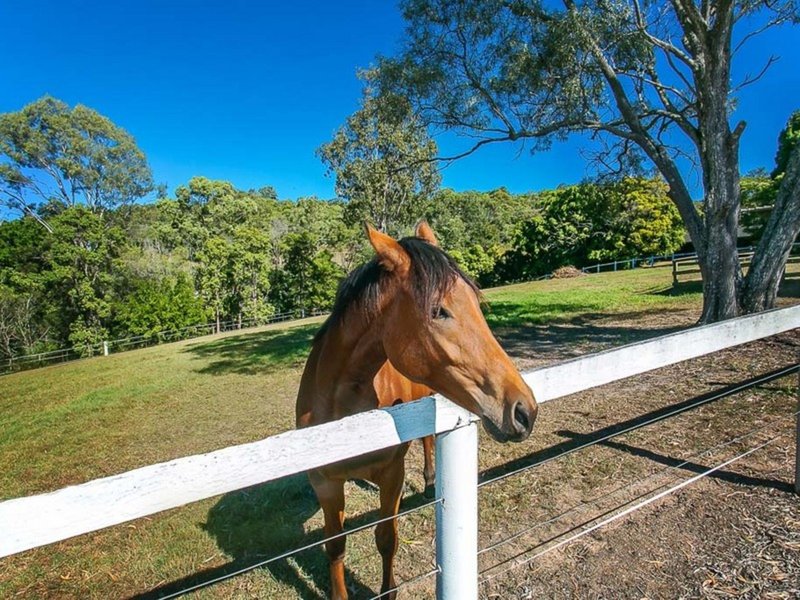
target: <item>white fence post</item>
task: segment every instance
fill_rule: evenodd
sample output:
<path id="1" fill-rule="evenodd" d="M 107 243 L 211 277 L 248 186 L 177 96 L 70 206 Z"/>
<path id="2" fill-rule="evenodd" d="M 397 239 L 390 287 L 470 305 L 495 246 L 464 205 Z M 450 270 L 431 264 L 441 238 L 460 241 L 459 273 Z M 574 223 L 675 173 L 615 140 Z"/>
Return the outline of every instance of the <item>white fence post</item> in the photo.
<path id="1" fill-rule="evenodd" d="M 478 595 L 477 566 L 477 475 L 478 471 L 477 450 L 477 425 L 470 416 L 469 424 L 436 436 L 436 496 L 442 500 L 436 506 L 436 549 L 439 571 L 437 575 L 437 600 L 477 600 Z"/>
<path id="2" fill-rule="evenodd" d="M 103 341 L 103 352 L 104 356 L 108 356 L 109 354 L 109 345 L 108 341 Z"/>

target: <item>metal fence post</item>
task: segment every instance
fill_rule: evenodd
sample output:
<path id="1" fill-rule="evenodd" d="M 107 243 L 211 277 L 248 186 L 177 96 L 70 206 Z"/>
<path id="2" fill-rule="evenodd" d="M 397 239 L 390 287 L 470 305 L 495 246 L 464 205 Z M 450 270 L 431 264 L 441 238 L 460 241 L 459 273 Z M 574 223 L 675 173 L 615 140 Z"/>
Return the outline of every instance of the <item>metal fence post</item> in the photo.
<path id="1" fill-rule="evenodd" d="M 476 600 L 478 596 L 477 567 L 477 442 L 478 438 L 476 422 L 472 421 L 467 425 L 436 436 L 436 496 L 442 500 L 436 506 L 436 552 L 439 571 L 437 575 L 437 600 Z"/>

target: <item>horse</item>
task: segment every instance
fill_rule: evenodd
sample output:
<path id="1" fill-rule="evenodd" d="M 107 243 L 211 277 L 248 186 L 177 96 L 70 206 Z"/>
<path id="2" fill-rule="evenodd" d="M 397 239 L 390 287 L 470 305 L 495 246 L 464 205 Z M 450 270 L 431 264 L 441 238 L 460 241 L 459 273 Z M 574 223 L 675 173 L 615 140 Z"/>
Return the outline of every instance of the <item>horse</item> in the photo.
<path id="1" fill-rule="evenodd" d="M 462 272 L 452 258 L 439 248 L 432 229 L 423 221 L 417 225 L 414 236 L 397 240 L 367 225 L 366 232 L 376 257 L 349 274 L 340 284 L 331 314 L 317 333 L 302 376 L 296 404 L 296 426 L 302 429 L 358 413 L 413 400 L 434 390 L 479 416 L 486 431 L 499 442 L 522 441 L 529 437 L 537 414 L 536 399 L 503 349 L 492 334 L 482 314 L 477 286 Z M 382 561 L 381 597 L 395 599 L 394 558 L 398 543 L 396 518 L 404 483 L 407 443 L 311 470 L 308 475 L 324 514 L 326 539 L 342 533 L 344 524 L 344 481 L 363 478 L 377 485 L 380 491 L 380 518 L 389 518 L 376 526 L 375 539 Z M 348 599 L 344 573 L 345 536 L 340 536 L 325 543 L 330 573 L 330 596 L 335 600 Z"/>

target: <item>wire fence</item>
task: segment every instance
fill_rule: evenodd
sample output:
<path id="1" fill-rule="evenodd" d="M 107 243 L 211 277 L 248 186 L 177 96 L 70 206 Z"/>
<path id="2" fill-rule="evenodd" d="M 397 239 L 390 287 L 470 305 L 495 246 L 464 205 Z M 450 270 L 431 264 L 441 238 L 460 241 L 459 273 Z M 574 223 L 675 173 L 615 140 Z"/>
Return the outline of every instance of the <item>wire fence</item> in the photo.
<path id="1" fill-rule="evenodd" d="M 528 564 L 548 553 L 567 545 L 637 511 L 702 479 L 760 450 L 786 436 L 788 434 L 779 434 L 723 462 L 660 492 L 653 494 L 654 490 L 643 493 L 627 503 L 609 510 L 581 525 L 572 528 L 559 537 L 548 540 L 542 545 L 528 549 L 522 555 L 545 545 L 542 550 L 519 561 L 520 554 L 504 562 L 493 565 L 492 570 L 516 560 L 514 564 L 507 568 L 480 579 L 480 584 L 485 584 L 515 569 Z"/>
<path id="2" fill-rule="evenodd" d="M 800 411 L 796 411 L 786 416 L 773 419 L 770 423 L 752 429 L 744 433 L 680 459 L 676 464 L 661 468 L 586 501 L 580 502 L 550 518 L 519 530 L 510 535 L 479 550 L 479 555 L 494 551 L 510 543 L 514 543 L 535 531 L 557 523 L 576 513 L 614 497 L 638 488 L 647 483 L 670 475 L 674 476 L 672 481 L 666 481 L 649 488 L 629 500 L 564 531 L 547 540 L 483 569 L 482 574 L 492 571 L 521 557 L 540 547 L 561 539 L 565 536 L 639 501 L 645 498 L 652 498 L 645 502 L 640 502 L 637 508 L 642 508 L 667 494 L 659 492 L 670 485 L 669 493 L 675 492 L 689 484 L 686 479 L 680 477 L 679 471 L 696 465 L 697 460 L 769 431 L 786 425 L 789 420 L 796 419 Z M 778 440 L 791 434 L 783 432 L 737 455 L 734 460 L 727 461 L 710 469 L 704 470 L 695 477 L 690 478 L 692 483 Z M 487 582 L 506 572 L 505 570 L 491 576 L 482 578 L 481 582 Z M 522 566 L 545 552 L 539 554 L 515 566 Z M 675 476 L 681 479 L 681 485 L 672 485 Z M 621 514 L 615 518 L 604 521 L 605 525 L 625 515 Z M 579 537 L 590 533 L 600 527 L 594 527 L 589 531 L 583 532 Z M 569 453 L 562 453 L 556 458 L 562 458 Z M 567 541 L 574 541 L 577 537 L 570 537 Z M 790 372 L 797 372 L 797 367 L 793 367 Z M 559 542 L 555 547 L 560 547 L 565 544 Z M 551 547 L 547 552 L 557 548 Z"/>
<path id="3" fill-rule="evenodd" d="M 580 502 L 544 520 L 516 531 L 502 539 L 486 545 L 478 550 L 478 558 L 489 557 L 498 551 L 525 543 L 532 533 L 563 522 L 585 510 L 626 494 L 634 494 L 630 498 L 614 501 L 612 506 L 577 524 L 569 523 L 566 529 L 521 550 L 496 560 L 479 571 L 479 585 L 485 585 L 554 551 L 595 532 L 699 481 L 787 436 L 789 432 L 778 433 L 735 455 L 690 477 L 682 477 L 680 473 L 688 467 L 696 469 L 698 459 L 710 456 L 784 426 L 791 419 L 797 419 L 800 415 L 799 410 L 782 417 L 777 417 L 767 423 L 681 458 L 674 464 L 654 470 L 585 501 Z M 711 393 L 695 397 L 628 426 L 624 425 L 607 434 L 596 435 L 589 440 L 505 473 L 480 481 L 477 487 L 481 489 L 581 451 L 706 405 L 800 372 L 800 364 L 793 364 Z M 318 547 L 330 541 L 374 527 L 395 517 L 390 516 L 373 520 L 338 534 L 314 541 L 217 577 L 159 596 L 163 599 L 175 598 L 225 581 L 275 562 Z M 400 582 L 396 587 L 371 597 L 375 600 L 439 574 L 442 568 L 436 567 Z M 398 513 L 397 517 L 402 518 L 441 503 L 443 498 L 437 498 Z"/>
<path id="4" fill-rule="evenodd" d="M 241 331 L 276 323 L 293 321 L 327 314 L 327 310 L 315 309 L 311 310 L 299 309 L 297 310 L 274 314 L 266 318 L 234 320 L 197 324 L 175 329 L 155 331 L 146 334 L 108 340 L 94 344 L 81 345 L 44 352 L 7 358 L 0 362 L 0 375 L 96 356 L 105 355 L 210 335 L 234 331 Z"/>
<path id="5" fill-rule="evenodd" d="M 283 560 L 300 553 L 323 545 L 329 542 L 376 526 L 381 523 L 404 517 L 440 503 L 442 499 L 434 499 L 413 508 L 398 512 L 397 515 L 380 518 L 344 531 L 284 552 L 264 560 L 246 566 L 236 570 L 173 592 L 158 596 L 160 600 L 169 600 L 217 584 L 278 561 Z M 372 598 L 379 598 L 414 582 L 436 574 L 438 569 L 431 571 L 405 581 L 394 588 Z"/>

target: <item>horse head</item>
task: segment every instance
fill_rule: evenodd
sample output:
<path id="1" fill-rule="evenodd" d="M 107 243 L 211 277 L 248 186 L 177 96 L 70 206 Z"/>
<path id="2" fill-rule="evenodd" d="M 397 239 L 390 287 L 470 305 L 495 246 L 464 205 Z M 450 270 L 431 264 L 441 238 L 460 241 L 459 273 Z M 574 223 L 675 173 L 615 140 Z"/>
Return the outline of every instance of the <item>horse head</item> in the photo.
<path id="1" fill-rule="evenodd" d="M 451 257 L 439 248 L 435 235 L 427 223 L 421 222 L 416 229 L 416 236 L 398 240 L 367 226 L 368 237 L 386 278 L 382 295 L 380 318 L 383 346 L 387 357 L 397 370 L 410 379 L 430 387 L 464 408 L 480 416 L 487 431 L 498 441 L 522 441 L 530 435 L 537 412 L 537 404 L 531 391 L 490 330 L 483 315 L 477 287 L 458 267 Z"/>

